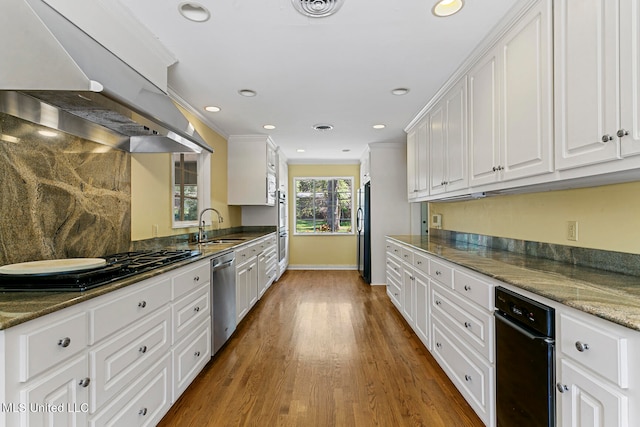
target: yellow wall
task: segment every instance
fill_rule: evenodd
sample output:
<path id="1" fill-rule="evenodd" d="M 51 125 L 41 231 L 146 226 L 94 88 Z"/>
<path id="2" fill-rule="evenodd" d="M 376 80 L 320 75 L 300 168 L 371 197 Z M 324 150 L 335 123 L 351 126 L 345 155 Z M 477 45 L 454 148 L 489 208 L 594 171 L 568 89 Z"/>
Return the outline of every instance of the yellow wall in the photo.
<path id="1" fill-rule="evenodd" d="M 158 236 L 168 236 L 190 232 L 196 232 L 197 228 L 188 228 L 172 229 L 171 157 L 169 153 L 140 154 L 132 154 L 131 168 L 132 180 L 131 188 L 132 202 L 131 239 L 135 241 L 153 237 L 153 226 L 158 225 Z M 227 205 L 227 141 L 185 110 L 182 110 L 199 133 L 214 150 L 210 157 L 211 165 L 211 206 L 219 210 L 224 219 L 223 228 L 241 226 L 241 212 L 240 207 Z"/>
<path id="2" fill-rule="evenodd" d="M 496 196 L 482 199 L 450 203 L 430 203 L 430 214 L 442 214 L 442 229 L 449 230 L 573 246 L 640 254 L 640 182 L 628 183 L 589 188 L 530 194 Z M 570 241 L 566 239 L 568 221 L 578 221 L 578 242 Z"/>
<path id="3" fill-rule="evenodd" d="M 359 187 L 359 164 L 322 165 L 318 164 L 289 164 L 289 213 L 290 263 L 291 268 L 312 266 L 344 268 L 353 267 L 357 264 L 356 256 L 357 244 L 356 235 L 337 236 L 307 235 L 295 236 L 295 216 L 295 189 L 292 178 L 301 177 L 323 177 L 327 176 L 354 177 L 354 191 Z"/>

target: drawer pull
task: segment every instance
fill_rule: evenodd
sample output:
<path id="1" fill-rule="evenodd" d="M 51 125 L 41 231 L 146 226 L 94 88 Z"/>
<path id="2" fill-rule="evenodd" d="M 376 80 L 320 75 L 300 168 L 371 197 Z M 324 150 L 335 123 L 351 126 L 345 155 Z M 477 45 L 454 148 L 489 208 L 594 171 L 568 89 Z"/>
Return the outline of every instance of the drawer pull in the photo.
<path id="1" fill-rule="evenodd" d="M 442 272 L 438 270 L 436 270 L 435 274 L 439 276 L 440 274 L 441 276 Z"/>
<path id="2" fill-rule="evenodd" d="M 138 414 L 142 416 L 146 416 L 147 412 L 148 412 L 147 408 L 143 408 L 139 410 Z"/>
<path id="3" fill-rule="evenodd" d="M 199 276 L 195 276 L 193 280 L 195 281 L 193 282 L 199 282 L 200 279 Z"/>
<path id="4" fill-rule="evenodd" d="M 408 254 L 404 254 L 404 258 L 408 258 L 409 257 Z"/>
<path id="5" fill-rule="evenodd" d="M 144 354 L 146 353 L 148 349 L 146 345 L 144 345 L 140 347 L 139 350 L 140 353 Z"/>
<path id="6" fill-rule="evenodd" d="M 422 265 L 422 261 L 417 261 L 417 265 Z"/>
<path id="7" fill-rule="evenodd" d="M 197 305 L 194 309 L 194 312 L 198 312 L 200 311 L 200 307 L 198 306 Z"/>
<path id="8" fill-rule="evenodd" d="M 437 342 L 436 345 L 437 348 L 442 348 L 442 344 L 439 342 Z"/>
<path id="9" fill-rule="evenodd" d="M 195 357 L 199 357 L 201 353 L 199 352 L 201 351 L 196 351 L 194 354 Z"/>
<path id="10" fill-rule="evenodd" d="M 435 304 L 438 306 L 439 306 L 443 303 L 439 300 L 435 300 Z"/>
<path id="11" fill-rule="evenodd" d="M 580 342 L 581 341 L 576 341 L 575 345 L 576 349 L 580 352 L 583 352 L 589 349 L 589 344 Z"/>
<path id="12" fill-rule="evenodd" d="M 464 322 L 464 324 L 465 328 L 470 329 L 472 325 L 471 324 L 470 322 Z"/>
<path id="13" fill-rule="evenodd" d="M 84 378 L 79 381 L 79 385 L 84 388 L 88 387 L 88 386 L 90 383 L 90 378 L 86 377 L 87 378 Z"/>
<path id="14" fill-rule="evenodd" d="M 71 342 L 71 340 L 69 337 L 65 337 L 65 338 L 59 340 L 58 345 L 61 347 L 65 348 L 69 346 Z"/>
<path id="15" fill-rule="evenodd" d="M 464 377 L 465 381 L 470 382 L 471 382 L 472 378 L 470 375 L 466 374 L 465 375 Z"/>
<path id="16" fill-rule="evenodd" d="M 138 307 L 143 308 L 145 308 L 147 304 L 146 301 L 142 300 L 144 301 L 141 301 L 138 303 Z"/>
<path id="17" fill-rule="evenodd" d="M 464 288 L 464 290 L 468 292 L 469 291 L 471 290 L 471 286 L 467 285 L 465 285 Z"/>
<path id="18" fill-rule="evenodd" d="M 564 384 L 558 383 L 556 385 L 557 389 L 560 393 L 564 393 L 570 389 Z"/>

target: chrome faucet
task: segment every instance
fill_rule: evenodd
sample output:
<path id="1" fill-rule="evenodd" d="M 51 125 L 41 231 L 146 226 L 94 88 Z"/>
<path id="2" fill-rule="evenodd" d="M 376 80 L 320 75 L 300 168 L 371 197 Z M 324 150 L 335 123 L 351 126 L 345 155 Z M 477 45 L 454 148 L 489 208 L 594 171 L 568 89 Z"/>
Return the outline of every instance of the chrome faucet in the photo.
<path id="1" fill-rule="evenodd" d="M 201 211 L 199 217 L 199 222 L 198 243 L 203 243 L 205 240 L 205 234 L 204 230 L 205 226 L 205 222 L 203 221 L 202 217 L 205 212 L 210 210 L 215 212 L 217 214 L 219 223 L 223 223 L 223 218 L 219 212 L 219 211 L 214 208 L 209 207 L 211 208 L 206 208 Z"/>

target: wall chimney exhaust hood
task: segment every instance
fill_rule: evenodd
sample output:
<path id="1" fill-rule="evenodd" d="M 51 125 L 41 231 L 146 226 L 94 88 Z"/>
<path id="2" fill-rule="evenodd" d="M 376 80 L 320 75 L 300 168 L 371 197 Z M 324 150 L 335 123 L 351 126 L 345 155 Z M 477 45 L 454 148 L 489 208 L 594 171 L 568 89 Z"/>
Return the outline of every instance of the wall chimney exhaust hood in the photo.
<path id="1" fill-rule="evenodd" d="M 169 96 L 108 50 L 41 0 L 3 0 L 3 12 L 0 16 L 0 38 L 8 42 L 0 44 L 0 112 L 130 152 L 213 152 L 172 101 Z"/>

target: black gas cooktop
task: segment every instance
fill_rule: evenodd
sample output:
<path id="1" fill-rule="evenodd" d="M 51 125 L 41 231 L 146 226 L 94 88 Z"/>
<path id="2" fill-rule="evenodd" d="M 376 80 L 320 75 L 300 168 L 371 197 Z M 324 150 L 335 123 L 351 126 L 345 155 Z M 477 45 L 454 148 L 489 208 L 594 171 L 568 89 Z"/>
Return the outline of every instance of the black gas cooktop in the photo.
<path id="1" fill-rule="evenodd" d="M 83 291 L 101 286 L 160 267 L 180 261 L 199 256 L 200 251 L 182 250 L 162 250 L 158 251 L 143 251 L 119 253 L 103 257 L 107 264 L 95 269 L 73 272 L 61 272 L 41 274 L 31 274 L 17 275 L 0 274 L 0 291 Z"/>

